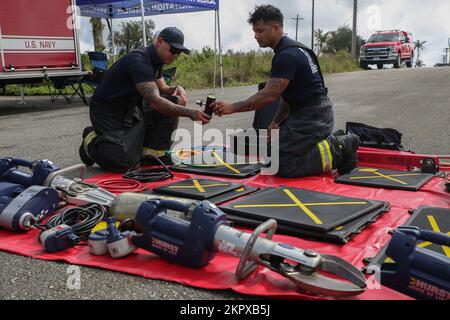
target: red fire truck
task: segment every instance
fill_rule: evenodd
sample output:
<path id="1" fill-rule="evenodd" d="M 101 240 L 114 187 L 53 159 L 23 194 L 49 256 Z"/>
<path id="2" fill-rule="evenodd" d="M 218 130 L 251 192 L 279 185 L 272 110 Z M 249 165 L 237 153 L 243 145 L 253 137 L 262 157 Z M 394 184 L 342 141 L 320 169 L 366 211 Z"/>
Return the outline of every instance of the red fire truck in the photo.
<path id="1" fill-rule="evenodd" d="M 376 65 L 378 69 L 382 69 L 385 64 L 391 64 L 396 68 L 400 68 L 403 62 L 405 63 L 408 68 L 412 68 L 414 57 L 414 47 L 412 35 L 406 31 L 394 30 L 388 30 L 384 31 L 379 31 L 372 35 L 366 43 L 361 46 L 360 57 L 360 64 L 361 68 L 367 69 L 369 65 Z"/>
<path id="2" fill-rule="evenodd" d="M 75 0 L 0 0 L 0 85 L 15 83 L 28 83 L 41 81 L 45 78 L 50 79 L 57 77 L 67 77 L 84 75 L 81 69 L 79 44 L 75 18 Z"/>

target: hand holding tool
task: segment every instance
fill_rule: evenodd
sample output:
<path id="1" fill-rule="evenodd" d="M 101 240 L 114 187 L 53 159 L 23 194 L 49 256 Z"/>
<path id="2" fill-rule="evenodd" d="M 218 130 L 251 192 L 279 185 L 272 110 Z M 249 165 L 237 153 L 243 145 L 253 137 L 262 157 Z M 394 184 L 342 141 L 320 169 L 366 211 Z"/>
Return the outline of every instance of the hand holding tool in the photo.
<path id="1" fill-rule="evenodd" d="M 204 112 L 209 115 L 212 116 L 214 112 L 212 106 L 212 102 L 213 104 L 216 100 L 216 97 L 211 95 L 207 97 L 206 103 L 203 103 L 203 100 L 198 100 L 196 104 L 200 106 L 201 108 L 204 104 L 205 105 L 205 109 Z"/>

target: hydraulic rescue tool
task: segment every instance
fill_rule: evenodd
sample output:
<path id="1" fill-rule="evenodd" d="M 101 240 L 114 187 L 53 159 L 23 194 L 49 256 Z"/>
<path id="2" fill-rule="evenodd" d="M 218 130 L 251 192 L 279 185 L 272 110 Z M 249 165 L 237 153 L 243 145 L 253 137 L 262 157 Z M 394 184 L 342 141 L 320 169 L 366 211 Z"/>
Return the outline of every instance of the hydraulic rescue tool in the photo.
<path id="1" fill-rule="evenodd" d="M 366 284 L 363 274 L 351 264 L 335 256 L 320 254 L 314 251 L 299 249 L 287 244 L 270 241 L 275 232 L 278 223 L 274 220 L 270 220 L 257 228 L 253 234 L 246 233 L 229 226 L 226 220 L 228 216 L 214 205 L 206 201 L 202 202 L 184 203 L 173 201 L 156 200 L 142 201 L 142 197 L 134 197 L 131 193 L 117 198 L 111 209 L 111 215 L 120 215 L 122 211 L 130 212 L 134 210 L 135 220 L 143 231 L 143 235 L 133 236 L 132 240 L 136 247 L 142 248 L 158 255 L 172 262 L 191 268 L 200 268 L 208 264 L 215 256 L 216 252 L 220 252 L 233 255 L 241 258 L 236 273 L 237 278 L 241 280 L 247 277 L 260 265 L 264 266 L 288 279 L 294 283 L 299 291 L 315 295 L 341 297 L 358 295 L 364 292 Z M 324 271 L 336 276 L 331 278 L 324 275 L 318 271 Z M 260 238 L 261 234 L 267 232 L 267 238 Z"/>
<path id="2" fill-rule="evenodd" d="M 78 206 L 93 203 L 109 207 L 111 203 L 115 198 L 115 195 L 95 185 L 82 182 L 86 172 L 86 166 L 81 164 L 76 165 L 63 169 L 61 169 L 48 160 L 29 161 L 11 158 L 0 158 L 0 181 L 15 183 L 24 187 L 37 186 L 42 186 L 52 188 L 58 191 L 62 200 L 70 204 Z M 78 173 L 78 178 L 72 179 L 66 178 L 66 175 Z M 27 173 L 19 170 L 20 167 L 25 167 L 31 170 L 32 174 Z"/>
<path id="3" fill-rule="evenodd" d="M 395 231 L 385 254 L 392 259 L 396 263 L 384 263 L 381 267 L 381 284 L 415 298 L 419 299 L 442 300 L 450 300 L 450 258 L 442 254 L 417 246 L 417 241 L 424 241 L 448 247 L 450 246 L 450 236 L 445 234 L 422 230 L 416 227 L 401 227 Z"/>
<path id="4" fill-rule="evenodd" d="M 35 223 L 39 222 L 57 209 L 59 202 L 59 198 L 58 194 L 54 189 L 38 186 L 32 186 L 25 188 L 21 185 L 5 182 L 0 182 L 0 227 L 12 231 L 20 232 L 30 230 Z"/>

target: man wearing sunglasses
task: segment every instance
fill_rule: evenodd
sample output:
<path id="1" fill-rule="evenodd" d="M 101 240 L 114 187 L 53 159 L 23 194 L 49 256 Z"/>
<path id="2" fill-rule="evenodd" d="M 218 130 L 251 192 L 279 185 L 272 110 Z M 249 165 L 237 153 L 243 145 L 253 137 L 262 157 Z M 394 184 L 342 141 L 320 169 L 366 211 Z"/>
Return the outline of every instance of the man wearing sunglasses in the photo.
<path id="1" fill-rule="evenodd" d="M 199 121 L 203 124 L 208 124 L 212 117 L 200 110 L 186 107 L 188 101 L 186 92 L 182 86 L 171 87 L 166 84 L 162 72 L 163 66 L 172 64 L 182 53 L 190 54 L 189 50 L 184 46 L 184 35 L 178 28 L 170 27 L 161 31 L 154 43 L 147 47 L 132 51 L 116 62 L 106 74 L 93 96 L 90 106 L 90 115 L 92 126 L 85 129 L 83 133 L 83 141 L 79 150 L 80 158 L 86 165 L 90 166 L 96 163 L 105 170 L 113 172 L 123 172 L 127 170 L 144 156 L 152 156 L 165 160 L 170 158 L 165 156 L 165 151 L 171 148 L 171 138 L 173 131 L 177 128 L 179 117 L 187 117 L 194 121 Z"/>

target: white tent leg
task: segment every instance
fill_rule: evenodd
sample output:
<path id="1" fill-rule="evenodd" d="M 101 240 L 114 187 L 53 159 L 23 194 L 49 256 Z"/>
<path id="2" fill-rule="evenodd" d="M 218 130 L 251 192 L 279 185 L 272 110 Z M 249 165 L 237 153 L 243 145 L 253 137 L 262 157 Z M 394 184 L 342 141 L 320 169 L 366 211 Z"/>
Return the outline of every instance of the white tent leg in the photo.
<path id="1" fill-rule="evenodd" d="M 111 19 L 111 31 L 112 47 L 112 54 L 113 62 L 117 61 L 116 60 L 115 49 L 115 41 L 114 32 L 113 21 L 115 20 Z"/>
<path id="2" fill-rule="evenodd" d="M 220 19 L 220 14 L 218 9 L 217 12 L 217 18 L 218 32 L 219 50 L 219 62 L 221 78 L 221 91 L 222 95 L 224 94 L 224 90 L 223 71 L 223 58 L 222 45 L 221 38 Z"/>
<path id="3" fill-rule="evenodd" d="M 21 98 L 19 102 L 18 103 L 19 105 L 23 105 L 27 103 L 26 102 L 24 98 L 24 93 L 23 84 L 20 84 L 20 90 Z"/>
<path id="4" fill-rule="evenodd" d="M 215 95 L 216 84 L 217 80 L 217 12 L 215 9 L 214 14 L 214 57 L 214 63 L 213 90 L 213 94 Z"/>
<path id="5" fill-rule="evenodd" d="M 146 33 L 145 22 L 145 15 L 144 0 L 141 0 L 141 13 L 142 25 L 143 41 L 145 48 L 147 45 Z"/>

